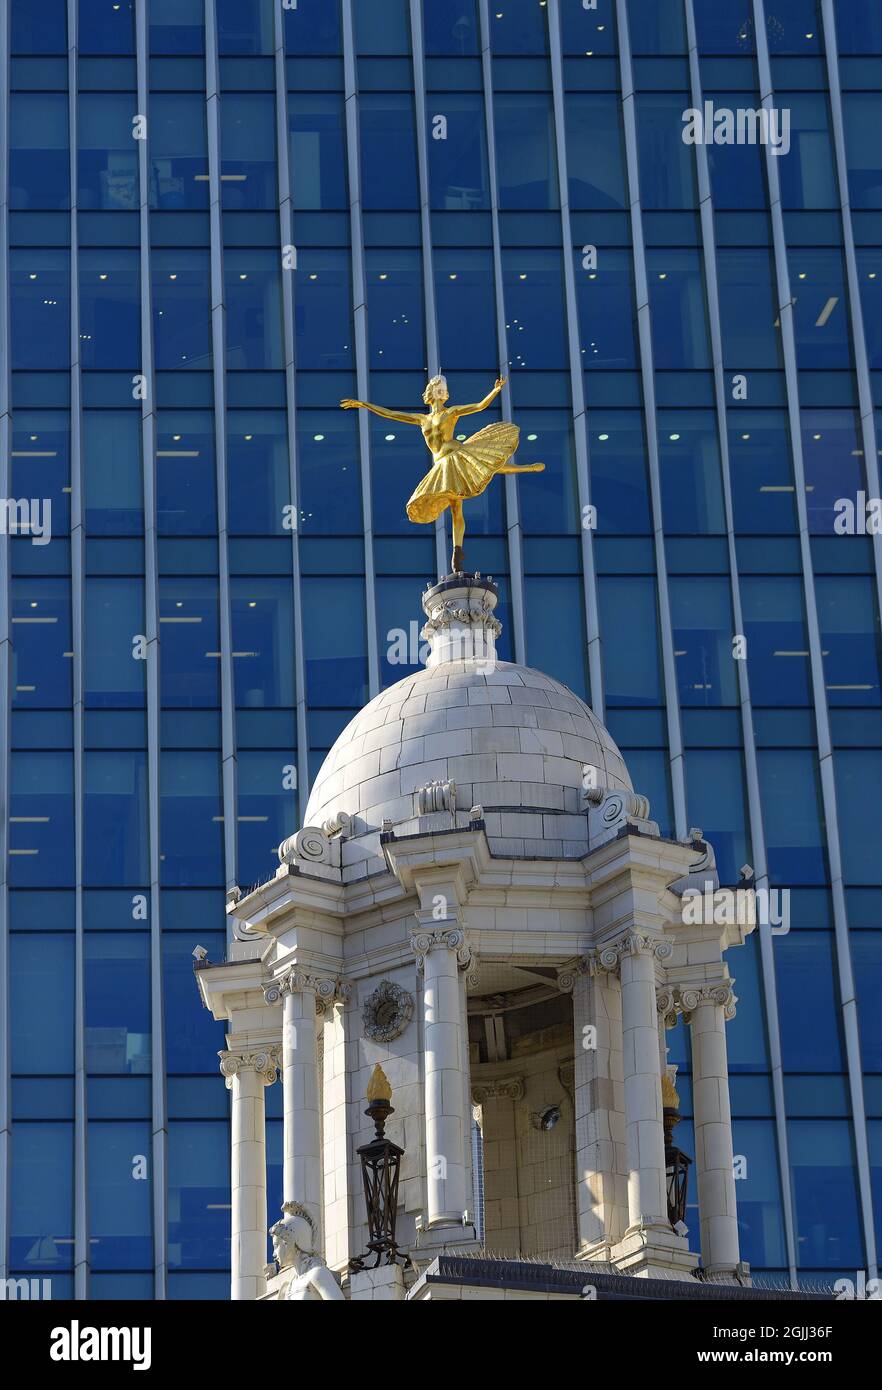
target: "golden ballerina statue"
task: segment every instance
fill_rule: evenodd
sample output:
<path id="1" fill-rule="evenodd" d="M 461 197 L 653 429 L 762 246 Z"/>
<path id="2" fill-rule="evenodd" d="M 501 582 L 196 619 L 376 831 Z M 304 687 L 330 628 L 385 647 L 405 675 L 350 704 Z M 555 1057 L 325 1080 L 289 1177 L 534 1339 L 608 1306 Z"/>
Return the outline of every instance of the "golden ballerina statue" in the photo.
<path id="1" fill-rule="evenodd" d="M 343 409 L 364 408 L 383 418 L 419 426 L 433 459 L 432 467 L 415 489 L 405 508 L 409 519 L 418 523 L 431 523 L 449 506 L 452 516 L 454 548 L 451 565 L 454 573 L 462 573 L 465 565 L 463 549 L 464 529 L 463 502 L 481 494 L 496 474 L 544 471 L 544 462 L 518 466 L 509 462 L 517 448 L 520 428 L 509 422 L 492 423 L 462 442 L 453 437 L 459 417 L 484 411 L 502 390 L 506 378 L 499 378 L 487 396 L 479 403 L 447 407 L 449 397 L 445 377 L 437 375 L 428 382 L 423 398 L 430 411 L 426 414 L 391 410 L 370 403 L 346 398 L 339 403 Z"/>

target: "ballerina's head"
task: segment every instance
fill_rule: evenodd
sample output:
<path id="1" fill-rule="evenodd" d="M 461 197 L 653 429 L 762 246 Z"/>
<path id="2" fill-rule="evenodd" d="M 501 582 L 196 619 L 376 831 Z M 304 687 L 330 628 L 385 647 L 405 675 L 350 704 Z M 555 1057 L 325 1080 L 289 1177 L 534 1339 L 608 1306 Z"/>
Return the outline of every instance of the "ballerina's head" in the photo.
<path id="1" fill-rule="evenodd" d="M 443 375 L 435 375 L 428 383 L 423 395 L 424 402 L 428 405 L 443 404 L 449 397 L 446 379 Z"/>

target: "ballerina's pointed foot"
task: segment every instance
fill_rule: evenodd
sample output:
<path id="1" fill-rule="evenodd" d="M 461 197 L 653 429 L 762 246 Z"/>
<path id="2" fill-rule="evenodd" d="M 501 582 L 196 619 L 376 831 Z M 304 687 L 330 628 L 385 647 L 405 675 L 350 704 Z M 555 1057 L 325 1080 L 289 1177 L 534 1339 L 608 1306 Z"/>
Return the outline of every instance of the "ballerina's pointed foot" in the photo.
<path id="1" fill-rule="evenodd" d="M 465 560 L 463 547 L 459 546 L 455 546 L 453 550 L 451 562 L 451 566 L 453 574 L 460 574 L 465 572 Z"/>

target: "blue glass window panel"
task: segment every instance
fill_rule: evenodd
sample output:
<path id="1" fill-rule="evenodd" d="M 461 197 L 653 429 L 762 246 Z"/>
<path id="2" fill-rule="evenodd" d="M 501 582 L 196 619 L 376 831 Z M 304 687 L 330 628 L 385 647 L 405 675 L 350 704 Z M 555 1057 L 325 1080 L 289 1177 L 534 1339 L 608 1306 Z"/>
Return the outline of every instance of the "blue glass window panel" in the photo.
<path id="1" fill-rule="evenodd" d="M 499 206 L 503 209 L 539 210 L 556 208 L 560 203 L 553 113 L 550 94 L 534 92 L 497 92 L 494 97 L 496 154 Z"/>
<path id="2" fill-rule="evenodd" d="M 604 411 L 588 409 L 587 414 L 591 503 L 597 510 L 597 528 L 600 534 L 649 534 L 652 530 L 651 511 L 647 470 L 647 449 L 642 411 Z"/>
<path id="3" fill-rule="evenodd" d="M 565 99 L 568 174 L 570 204 L 573 209 L 623 209 L 627 207 L 626 166 L 620 100 L 616 94 L 603 92 L 569 92 Z"/>
<path id="4" fill-rule="evenodd" d="M 798 54 L 822 53 L 822 22 L 819 0 L 775 0 L 774 23 L 769 16 L 767 22 L 769 49 L 773 53 Z"/>
<path id="5" fill-rule="evenodd" d="M 11 1222 L 9 1256 L 12 1269 L 26 1270 L 29 1275 L 52 1278 L 54 1272 L 72 1268 L 74 1257 L 73 1223 L 74 1131 L 71 1123 L 19 1123 L 15 1125 L 11 1146 Z M 60 1296 L 57 1281 L 53 1281 L 55 1295 Z"/>
<path id="6" fill-rule="evenodd" d="M 67 887 L 74 883 L 73 762 L 70 752 L 27 751 L 12 754 L 9 865 L 11 887 Z"/>
<path id="7" fill-rule="evenodd" d="M 873 583 L 868 576 L 837 576 L 816 576 L 815 587 L 828 702 L 832 706 L 879 706 L 882 680 L 882 645 L 877 597 Z"/>
<path id="8" fill-rule="evenodd" d="M 856 253 L 865 341 L 869 367 L 877 369 L 882 368 L 882 252 L 859 247 Z"/>
<path id="9" fill-rule="evenodd" d="M 853 54 L 882 53 L 882 12 L 870 6 L 855 5 L 853 0 L 834 0 L 837 37 L 839 52 L 845 54 Z"/>
<path id="10" fill-rule="evenodd" d="M 90 1272 L 89 1287 L 89 1301 L 154 1301 L 154 1276 L 152 1271 L 132 1272 L 116 1270 L 112 1273 L 98 1271 L 93 1265 Z"/>
<path id="11" fill-rule="evenodd" d="M 426 370 L 422 286 L 422 259 L 420 251 L 405 249 L 368 250 L 365 255 L 365 270 L 367 285 L 369 353 L 371 369 Z"/>
<path id="12" fill-rule="evenodd" d="M 360 55 L 384 55 L 411 54 L 408 12 L 408 0 L 362 0 L 354 9 L 356 49 Z"/>
<path id="13" fill-rule="evenodd" d="M 671 577 L 669 581 L 673 638 L 680 702 L 682 706 L 730 706 L 738 703 L 737 677 L 732 652 L 731 592 L 728 579 L 721 576 L 703 576 L 699 578 Z"/>
<path id="14" fill-rule="evenodd" d="M 221 126 L 221 172 L 222 204 L 225 209 L 268 209 L 278 206 L 278 191 L 276 163 L 275 97 L 267 93 L 225 92 L 220 104 Z"/>
<path id="15" fill-rule="evenodd" d="M 605 691 L 609 705 L 630 706 L 658 706 L 661 702 L 661 689 L 656 585 L 652 577 L 599 577 L 598 594 Z"/>
<path id="16" fill-rule="evenodd" d="M 701 253 L 690 249 L 652 249 L 647 252 L 647 268 L 651 309 L 652 334 L 656 370 L 711 368 L 711 358 L 705 289 Z"/>
<path id="17" fill-rule="evenodd" d="M 825 93 L 789 92 L 779 94 L 779 102 L 790 111 L 790 150 L 777 158 L 779 173 L 782 205 L 786 209 L 813 209 L 838 207 L 838 196 L 829 120 L 828 101 Z"/>
<path id="18" fill-rule="evenodd" d="M 659 4 L 657 0 L 628 0 L 628 18 L 633 54 L 686 55 L 685 14 L 676 6 Z"/>
<path id="19" fill-rule="evenodd" d="M 224 265 L 226 316 L 226 364 L 228 369 L 281 369 L 285 365 L 282 344 L 281 263 L 278 253 L 263 249 L 231 250 L 225 252 Z"/>
<path id="20" fill-rule="evenodd" d="M 584 370 L 637 370 L 638 355 L 632 257 L 630 251 L 604 248 L 599 251 L 595 269 L 585 265 L 582 250 L 575 250 L 575 285 L 579 319 L 581 364 Z"/>
<path id="21" fill-rule="evenodd" d="M 133 54 L 135 50 L 135 0 L 78 0 L 77 45 L 80 54 Z"/>
<path id="22" fill-rule="evenodd" d="M 717 252 L 717 268 L 724 368 L 728 370 L 783 368 L 783 360 L 774 265 L 770 250 L 754 248 L 720 248 Z"/>
<path id="23" fill-rule="evenodd" d="M 152 1144 L 150 1126 L 145 1122 L 90 1122 L 88 1129 L 88 1149 L 90 1261 L 93 1270 L 151 1269 L 153 1263 L 152 1212 Z M 132 1297 L 130 1286 L 124 1281 L 116 1296 Z M 90 1284 L 90 1297 L 95 1297 L 94 1280 Z"/>
<path id="24" fill-rule="evenodd" d="M 517 480 L 522 524 L 526 534 L 580 534 L 582 521 L 579 503 L 573 432 L 573 420 L 570 412 L 518 410 L 517 415 L 520 428 L 520 440 L 516 461 L 519 465 L 544 462 L 546 471 Z"/>
<path id="25" fill-rule="evenodd" d="M 448 93 L 432 92 L 426 96 L 426 117 L 430 206 L 434 209 L 474 210 L 489 208 L 489 176 L 483 98 L 475 93 Z M 435 117 L 442 113 L 447 122 L 443 140 L 435 137 Z"/>
<path id="26" fill-rule="evenodd" d="M 215 440 L 213 416 L 209 412 L 187 411 L 161 411 L 157 418 L 156 447 L 157 526 L 160 535 L 215 535 L 217 528 L 217 505 L 215 475 Z"/>
<path id="27" fill-rule="evenodd" d="M 160 807 L 161 881 L 165 887 L 210 886 L 224 881 L 221 769 L 216 752 L 192 751 L 163 751 L 161 758 L 161 802 Z"/>
<path id="28" fill-rule="evenodd" d="M 744 1173 L 737 1183 L 736 1192 L 739 1242 L 741 1257 L 755 1269 L 786 1267 L 787 1261 L 783 1222 L 780 1174 L 774 1123 L 770 1120 L 738 1119 L 733 1122 L 733 1145 L 735 1154 L 743 1157 L 747 1162 L 737 1167 Z"/>
<path id="29" fill-rule="evenodd" d="M 759 774 L 770 879 L 776 885 L 820 884 L 828 880 L 828 868 L 824 839 L 817 755 L 814 749 L 763 749 L 758 753 Z"/>
<path id="30" fill-rule="evenodd" d="M 565 369 L 569 365 L 565 332 L 565 308 L 561 251 L 549 249 L 503 250 L 503 292 L 509 355 L 509 367 L 513 370 Z"/>
<path id="31" fill-rule="evenodd" d="M 90 751 L 85 754 L 84 795 L 84 883 L 96 886 L 139 886 L 149 881 L 150 871 L 147 852 L 148 842 L 148 810 L 146 754 L 142 751 L 116 749 L 111 751 Z"/>
<path id="32" fill-rule="evenodd" d="M 235 578 L 231 582 L 232 624 L 234 660 L 233 664 L 236 704 L 241 708 L 294 707 L 293 593 L 291 579 Z"/>
<path id="33" fill-rule="evenodd" d="M 188 369 L 210 370 L 212 362 L 210 307 L 210 268 L 209 253 L 201 249 L 153 250 L 151 258 L 152 295 L 155 365 L 157 370 Z"/>
<path id="34" fill-rule="evenodd" d="M 545 10 L 534 0 L 512 0 L 498 11 L 491 7 L 489 13 L 490 38 L 493 52 L 499 54 L 542 54 L 548 52 L 548 36 Z"/>
<path id="35" fill-rule="evenodd" d="M 315 411 L 297 410 L 297 446 L 299 530 L 306 535 L 360 535 L 363 526 L 357 416 L 355 412 Z"/>
<path id="36" fill-rule="evenodd" d="M 52 891 L 44 893 L 24 892 L 10 894 L 10 926 L 13 931 L 31 931 L 64 930 L 73 932 L 75 928 L 75 901 L 73 893 Z"/>
<path id="37" fill-rule="evenodd" d="M 730 469 L 735 527 L 739 534 L 793 534 L 796 529 L 796 508 L 787 417 L 783 411 L 740 409 L 730 417 L 728 430 Z"/>
<path id="38" fill-rule="evenodd" d="M 51 503 L 52 535 L 67 534 L 70 528 L 70 452 L 69 419 L 67 412 L 15 410 L 12 425 L 12 469 L 13 493 L 15 497 L 42 498 Z"/>
<path id="39" fill-rule="evenodd" d="M 876 1213 L 882 1212 L 882 1120 L 870 1120 L 867 1124 L 869 1151 L 870 1176 L 873 1206 Z M 877 1214 L 876 1228 L 878 1236 L 880 1229 L 880 1220 Z"/>
<path id="40" fill-rule="evenodd" d="M 170 1301 L 197 1301 L 201 1302 L 218 1300 L 225 1301 L 229 1298 L 230 1282 L 229 1272 L 219 1273 L 202 1272 L 182 1273 L 172 1270 L 168 1282 L 168 1297 Z"/>
<path id="41" fill-rule="evenodd" d="M 85 936 L 85 1053 L 87 1071 L 91 1074 L 148 1074 L 151 1069 L 150 954 L 150 933 L 143 931 L 87 932 Z"/>
<path id="42" fill-rule="evenodd" d="M 586 10 L 580 4 L 568 4 L 560 7 L 563 49 L 565 55 L 592 56 L 616 53 L 616 0 L 597 0 L 596 9 Z"/>
<path id="43" fill-rule="evenodd" d="M 752 0 L 735 0 L 722 8 L 716 0 L 693 0 L 698 47 L 703 54 L 750 54 L 756 51 L 753 27 Z"/>
<path id="44" fill-rule="evenodd" d="M 756 706 L 806 707 L 811 703 L 810 665 L 802 583 L 800 578 L 789 576 L 742 576 L 740 586 L 744 632 L 747 638 L 748 669 L 752 702 Z"/>
<path id="45" fill-rule="evenodd" d="M 308 703 L 317 706 L 360 708 L 367 699 L 367 659 L 364 588 L 362 579 L 344 577 L 305 578 L 302 583 L 303 596 L 304 636 Z"/>
<path id="46" fill-rule="evenodd" d="M 290 778 L 295 759 L 292 751 L 240 751 L 237 757 L 237 814 L 238 878 L 243 884 L 264 882 L 272 877 L 279 864 L 277 849 L 280 843 L 299 827 L 297 791 L 284 785 Z"/>
<path id="47" fill-rule="evenodd" d="M 294 275 L 294 314 L 296 362 L 300 369 L 339 370 L 351 369 L 354 362 L 351 275 L 351 258 L 346 250 L 315 248 L 305 248 L 298 253 L 297 271 L 287 272 Z"/>
<path id="48" fill-rule="evenodd" d="M 728 955 L 728 965 L 738 985 L 738 1008 L 734 1019 L 727 1023 L 727 1053 L 730 1072 L 769 1072 L 770 1066 L 766 1032 L 763 989 L 761 975 L 759 931 L 755 931 L 743 944 Z"/>
<path id="49" fill-rule="evenodd" d="M 460 370 L 481 369 L 496 370 L 499 354 L 497 332 L 492 253 L 489 249 L 439 249 L 434 252 L 434 277 L 440 360 L 446 367 Z"/>
<path id="50" fill-rule="evenodd" d="M 168 1253 L 170 1269 L 220 1270 L 230 1264 L 230 1152 L 228 1130 L 226 1122 L 172 1121 L 169 1126 Z"/>
<path id="51" fill-rule="evenodd" d="M 768 202 L 765 169 L 765 149 L 760 143 L 736 143 L 728 144 L 705 144 L 710 176 L 713 202 L 716 209 L 764 209 Z M 705 97 L 714 103 L 715 110 L 757 110 L 761 105 L 758 92 L 715 92 Z"/>
<path id="52" fill-rule="evenodd" d="M 359 99 L 362 199 L 365 210 L 416 210 L 419 206 L 414 100 L 410 93 L 380 92 L 363 93 Z"/>
<path id="53" fill-rule="evenodd" d="M 140 315 L 140 278 L 139 253 L 134 250 L 104 250 L 80 249 L 79 256 L 80 363 L 86 368 L 137 371 L 141 366 Z"/>
<path id="54" fill-rule="evenodd" d="M 70 585 L 68 579 L 46 578 L 13 578 L 11 597 L 13 639 L 12 646 L 13 708 L 67 708 L 72 703 L 72 658 L 66 654 L 72 651 Z"/>
<path id="55" fill-rule="evenodd" d="M 854 367 L 842 253 L 838 248 L 822 248 L 814 249 L 788 248 L 788 255 L 796 340 L 797 362 L 800 369 L 822 368 L 843 369 Z"/>
<path id="56" fill-rule="evenodd" d="M 80 93 L 78 100 L 77 134 L 78 144 L 77 174 L 78 188 L 78 206 L 82 209 L 136 210 L 138 206 L 138 146 L 133 136 L 134 94 L 101 92 L 97 93 Z"/>
<path id="57" fill-rule="evenodd" d="M 10 255 L 11 362 L 12 370 L 38 370 L 67 369 L 70 365 L 70 259 L 68 250 L 11 250 Z"/>
<path id="58" fill-rule="evenodd" d="M 152 207 L 164 210 L 198 209 L 208 207 L 209 196 L 205 99 L 200 93 L 164 92 L 150 94 L 149 105 L 150 203 Z"/>
<path id="59" fill-rule="evenodd" d="M 803 455 L 806 485 L 806 502 L 810 532 L 817 534 L 831 534 L 838 514 L 834 510 L 835 501 L 844 497 L 854 498 L 858 490 L 864 487 L 863 455 L 859 413 L 853 410 L 802 410 L 801 415 Z"/>
<path id="60" fill-rule="evenodd" d="M 135 638 L 144 635 L 144 603 L 143 582 L 140 578 L 118 577 L 88 577 L 85 582 L 85 703 L 89 708 L 142 708 L 145 702 L 146 660 L 133 656 Z"/>
<path id="61" fill-rule="evenodd" d="M 222 961 L 225 953 L 225 937 L 222 931 L 205 930 L 204 926 L 194 918 L 192 929 L 187 932 L 164 931 L 162 939 L 163 983 L 166 1070 L 169 1075 L 205 1075 L 215 1078 L 218 1073 L 218 1049 L 224 1046 L 224 1029 L 222 1023 L 215 1022 L 203 1006 L 194 980 L 192 950 L 199 943 L 208 951 L 210 961 Z"/>
<path id="62" fill-rule="evenodd" d="M 848 831 L 841 836 L 844 878 L 851 884 L 878 884 L 882 878 L 878 849 L 878 830 L 874 828 L 872 814 L 868 815 L 869 808 L 878 808 L 882 801 L 882 751 L 875 749 L 853 750 L 836 750 L 835 763 L 840 822 Z"/>
<path id="63" fill-rule="evenodd" d="M 298 0 L 297 8 L 284 10 L 283 15 L 286 50 L 289 56 L 312 54 L 335 54 L 340 52 L 342 44 L 339 0 Z"/>
<path id="64" fill-rule="evenodd" d="M 587 641 L 584 622 L 584 592 L 581 578 L 572 576 L 531 576 L 525 587 L 525 621 L 528 664 L 560 681 L 585 701 L 590 697 L 587 659 Z"/>
<path id="65" fill-rule="evenodd" d="M 882 1013 L 877 1004 L 882 995 L 882 932 L 861 931 L 852 933 L 850 942 L 857 994 L 862 1057 L 864 1070 L 874 1072 L 882 1072 Z"/>
<path id="66" fill-rule="evenodd" d="M 18 1075 L 56 1075 L 74 1072 L 74 933 L 42 933 L 36 934 L 13 933 L 10 939 L 11 979 L 10 1007 L 12 1072 Z M 33 1006 L 36 998 L 43 1000 L 48 1011 L 45 1017 Z"/>
<path id="67" fill-rule="evenodd" d="M 151 0 L 149 12 L 149 34 L 150 51 L 153 56 L 165 55 L 202 54 L 205 49 L 204 22 L 204 0 Z"/>
<path id="68" fill-rule="evenodd" d="M 287 423 L 285 413 L 280 411 L 230 411 L 227 415 L 227 463 L 229 498 L 228 528 L 231 534 L 290 534 L 292 520 L 284 512 L 290 501 Z"/>
<path id="69" fill-rule="evenodd" d="M 425 51 L 427 55 L 476 55 L 480 50 L 480 27 L 476 0 L 423 0 L 423 28 Z"/>
<path id="70" fill-rule="evenodd" d="M 671 836 L 674 832 L 669 756 L 666 750 L 635 748 L 624 748 L 622 753 L 635 788 L 649 799 L 651 818 L 658 823 L 662 836 Z"/>
<path id="71" fill-rule="evenodd" d="M 659 452 L 664 526 L 667 534 L 707 535 L 725 533 L 726 527 L 724 511 L 716 414 L 710 411 L 682 411 L 660 410 L 657 415 Z"/>
<path id="72" fill-rule="evenodd" d="M 13 55 L 28 54 L 64 54 L 67 48 L 66 27 L 67 0 L 51 0 L 35 9 L 32 0 L 11 0 L 11 51 Z"/>
<path id="73" fill-rule="evenodd" d="M 742 753 L 738 750 L 690 749 L 686 756 L 687 812 L 688 824 L 701 827 L 706 840 L 713 844 L 720 883 L 726 885 L 738 884 L 740 867 L 751 861 L 747 827 L 746 794 Z"/>
<path id="74" fill-rule="evenodd" d="M 292 92 L 288 94 L 289 154 L 293 206 L 297 210 L 324 210 L 347 209 L 349 204 L 347 181 L 344 101 L 342 93 L 314 93 Z"/>
<path id="75" fill-rule="evenodd" d="M 817 1120 L 789 1120 L 787 1126 L 792 1191 L 796 1230 L 797 1264 L 799 1268 L 849 1270 L 863 1269 L 865 1260 L 856 1187 L 856 1160 L 850 1121 L 825 1118 Z"/>
<path id="76" fill-rule="evenodd" d="M 86 531 L 90 535 L 137 535 L 143 533 L 143 499 L 141 419 L 140 412 L 133 409 L 118 411 L 86 410 L 83 415 L 83 445 Z"/>
<path id="77" fill-rule="evenodd" d="M 12 93 L 10 100 L 9 200 L 11 209 L 67 209 L 70 205 L 68 101 L 65 93 Z"/>
<path id="78" fill-rule="evenodd" d="M 694 146 L 683 141 L 684 112 L 691 108 L 691 96 L 685 92 L 650 92 L 637 95 L 637 132 L 641 204 L 646 209 L 676 209 L 696 207 L 698 194 Z"/>
<path id="79" fill-rule="evenodd" d="M 160 581 L 160 634 L 162 646 L 161 677 L 162 705 L 167 708 L 189 708 L 218 707 L 220 703 L 220 647 L 217 580 L 208 578 L 165 578 Z"/>
<path id="80" fill-rule="evenodd" d="M 385 689 L 419 671 L 425 662 L 429 647 L 420 636 L 422 624 L 413 617 L 413 594 L 419 590 L 420 581 L 414 577 L 398 576 L 394 578 L 378 577 L 376 589 L 377 623 L 381 687 Z"/>
<path id="81" fill-rule="evenodd" d="M 272 54 L 274 45 L 274 0 L 255 0 L 244 6 L 240 0 L 216 0 L 217 12 L 218 49 L 221 54 L 234 56 Z"/>

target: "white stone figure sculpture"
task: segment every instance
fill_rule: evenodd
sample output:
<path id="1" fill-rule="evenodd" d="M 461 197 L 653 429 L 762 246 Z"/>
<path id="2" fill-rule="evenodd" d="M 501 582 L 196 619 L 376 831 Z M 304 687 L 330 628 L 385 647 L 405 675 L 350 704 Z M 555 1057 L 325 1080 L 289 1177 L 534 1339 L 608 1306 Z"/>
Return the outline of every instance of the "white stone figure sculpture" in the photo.
<path id="1" fill-rule="evenodd" d="M 336 1280 L 321 1257 L 313 1253 L 314 1236 L 312 1227 L 305 1217 L 287 1213 L 269 1232 L 273 1243 L 273 1254 L 280 1273 L 293 1269 L 295 1277 L 287 1284 L 284 1295 L 285 1300 L 301 1301 L 312 1300 L 343 1300 L 344 1296 Z"/>

